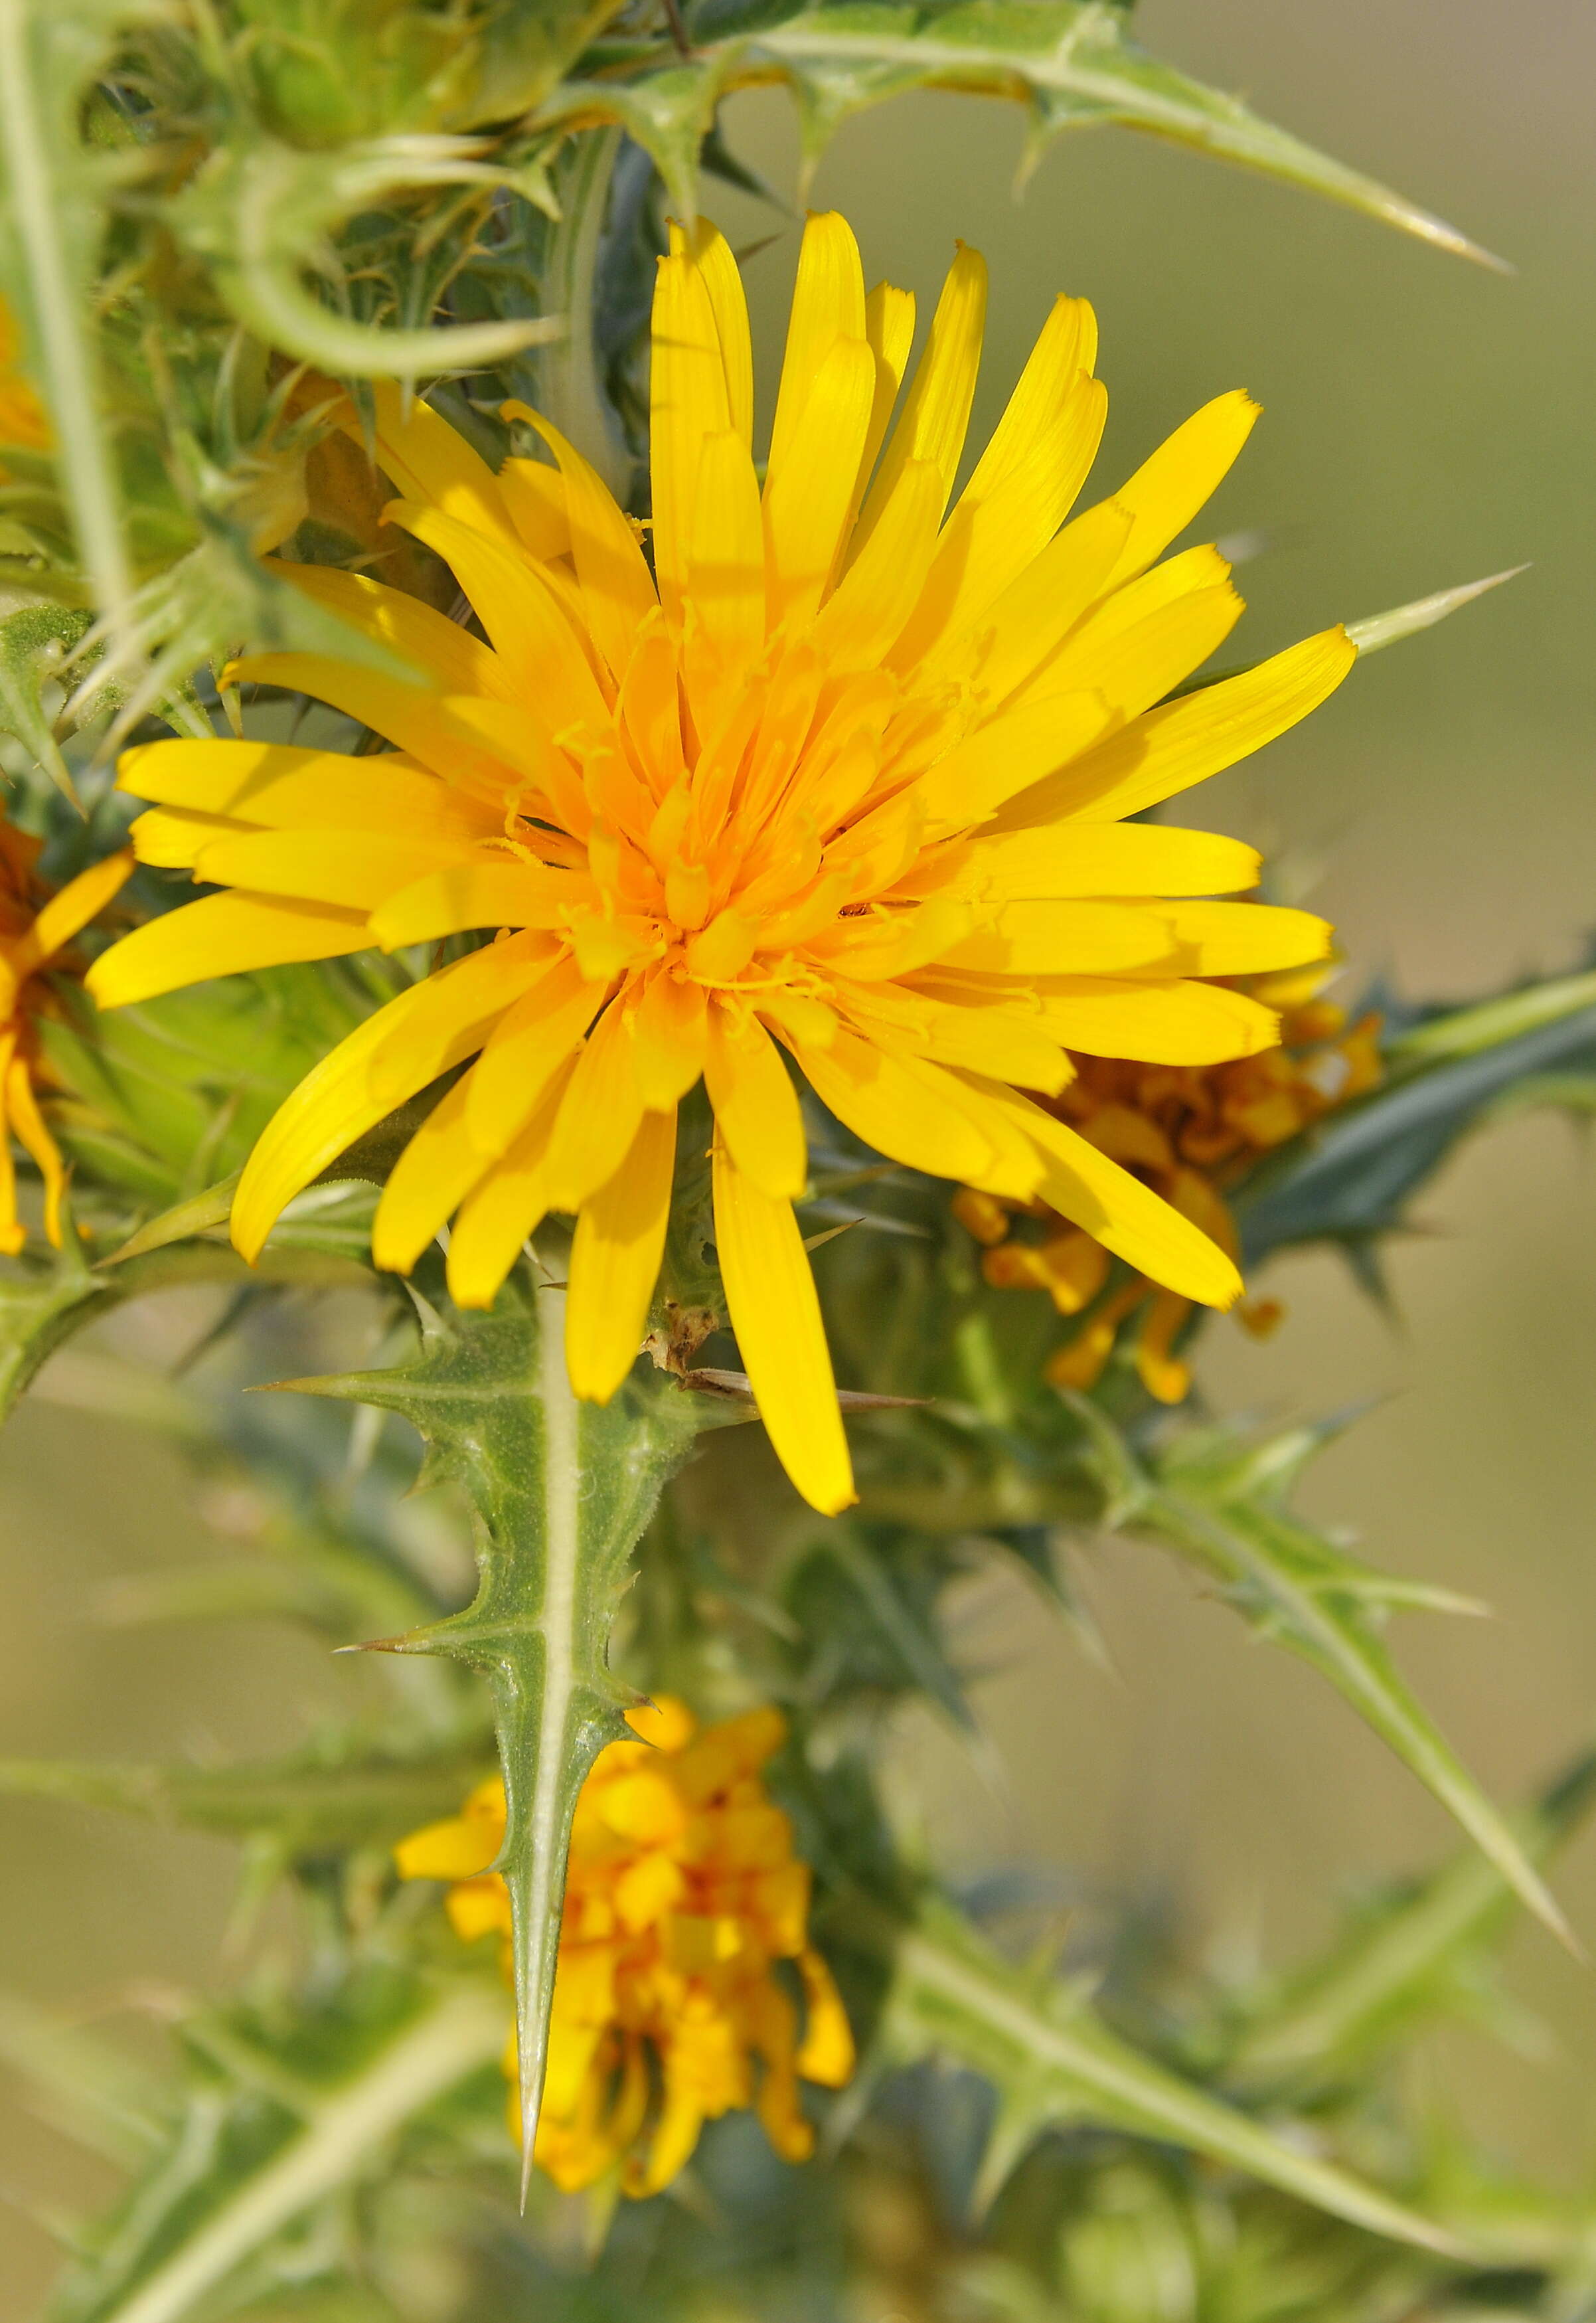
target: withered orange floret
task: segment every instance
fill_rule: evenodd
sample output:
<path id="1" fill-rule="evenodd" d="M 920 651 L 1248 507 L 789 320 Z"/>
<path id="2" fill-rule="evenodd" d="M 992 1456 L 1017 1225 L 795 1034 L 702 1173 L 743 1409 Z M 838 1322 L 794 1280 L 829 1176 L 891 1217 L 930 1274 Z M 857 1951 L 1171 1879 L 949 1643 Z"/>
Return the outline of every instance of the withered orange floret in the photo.
<path id="1" fill-rule="evenodd" d="M 619 2168 L 622 2190 L 637 2198 L 662 2190 L 691 2159 L 703 2122 L 752 2105 L 777 2152 L 793 2162 L 807 2159 L 814 2141 L 799 2100 L 799 2080 L 838 2089 L 852 2075 L 855 2051 L 848 2022 L 827 1965 L 807 1940 L 810 1868 L 793 1855 L 791 1823 L 766 1794 L 761 1770 L 785 1737 L 783 1715 L 769 1706 L 702 1729 L 682 1702 L 666 1696 L 628 1715 L 637 1740 L 614 1742 L 600 1755 L 582 1790 L 574 1819 L 536 2161 L 562 2189 L 574 2191 Z M 448 1914 L 466 1940 L 497 1932 L 509 1946 L 509 1892 L 491 1866 L 504 1837 L 505 1790 L 496 1777 L 472 1792 L 460 1815 L 416 1832 L 395 1850 L 401 1876 L 449 1880 Z M 802 2038 L 797 2006 L 775 1967 L 792 1961 L 805 1997 Z M 518 2059 L 511 2032 L 505 2069 L 513 2080 Z M 511 2090 L 511 2126 L 518 2135 L 518 2097 Z"/>
<path id="2" fill-rule="evenodd" d="M 122 886 L 133 868 L 131 850 L 124 850 L 94 865 L 52 895 L 36 875 L 41 842 L 0 817 L 0 1251 L 11 1255 L 22 1250 L 27 1235 L 17 1216 L 15 1178 L 10 1140 L 14 1134 L 41 1171 L 44 1186 L 44 1224 L 47 1239 L 59 1249 L 62 1242 L 62 1205 L 67 1176 L 62 1156 L 40 1108 L 36 1088 L 43 1071 L 36 1022 L 53 1004 L 44 971 L 70 964 L 60 958 L 65 948 Z M 4 336 L 0 329 L 0 365 L 4 358 Z"/>
<path id="3" fill-rule="evenodd" d="M 1087 1141 L 1142 1179 L 1233 1258 L 1239 1256 L 1239 1238 L 1225 1195 L 1266 1152 L 1380 1081 L 1380 1016 L 1370 1013 L 1349 1024 L 1345 1010 L 1320 996 L 1326 971 L 1316 968 L 1249 981 L 1251 997 L 1280 1012 L 1281 1045 L 1248 1057 L 1205 1067 L 1164 1066 L 1080 1056 L 1069 1086 L 1047 1103 Z M 1123 1324 L 1142 1310 L 1131 1353 L 1147 1392 L 1167 1404 L 1181 1401 L 1190 1390 L 1190 1369 L 1172 1350 L 1192 1303 L 1137 1273 L 1108 1288 L 1111 1262 L 1102 1245 L 1039 1203 L 1017 1204 L 968 1187 L 954 1198 L 955 1215 L 983 1247 L 982 1273 L 995 1288 L 1045 1290 L 1060 1315 L 1084 1317 L 1080 1328 L 1049 1358 L 1046 1375 L 1056 1385 L 1087 1391 L 1101 1376 Z M 1237 1318 L 1257 1336 L 1266 1336 L 1282 1318 L 1278 1301 L 1242 1303 Z M 1019 1218 L 1039 1219 L 1042 1230 L 1034 1240 L 1014 1232 Z"/>

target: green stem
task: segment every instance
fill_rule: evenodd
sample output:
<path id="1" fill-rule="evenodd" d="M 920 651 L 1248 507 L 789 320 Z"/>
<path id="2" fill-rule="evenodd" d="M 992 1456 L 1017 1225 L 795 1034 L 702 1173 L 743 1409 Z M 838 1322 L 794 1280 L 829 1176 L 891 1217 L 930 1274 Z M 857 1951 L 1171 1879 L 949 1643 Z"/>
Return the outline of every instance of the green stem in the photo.
<path id="1" fill-rule="evenodd" d="M 177 2323 L 246 2258 L 304 2211 L 354 2180 L 388 2139 L 423 2109 L 494 2060 L 502 2049 L 505 2027 L 503 1998 L 486 1987 L 454 1990 L 436 2000 L 368 2070 L 317 2104 L 281 2153 L 126 2300 L 106 2314 L 103 2323 Z"/>
<path id="2" fill-rule="evenodd" d="M 1061 1985 L 1044 1996 L 1026 1988 L 1009 1966 L 948 1914 L 933 1913 L 930 1924 L 912 1925 L 860 1896 L 842 1906 L 839 1924 L 889 1965 L 892 1979 L 883 2037 L 885 2052 L 906 2063 L 933 2051 L 951 2055 L 990 2079 L 1000 2098 L 991 2155 L 981 2174 L 989 2196 L 1044 2128 L 1087 2119 L 1188 2149 L 1368 2230 L 1445 2254 L 1458 2255 L 1459 2245 L 1442 2227 L 1137 2052 L 1115 2034 L 1079 1993 Z"/>
<path id="3" fill-rule="evenodd" d="M 130 623 L 132 584 L 119 521 L 115 484 L 96 409 L 91 352 L 81 323 L 78 271 L 71 262 L 62 221 L 72 198 L 54 183 L 38 115 L 29 37 L 29 0 L 0 0 L 0 138 L 13 214 L 29 280 L 29 291 L 58 441 L 58 473 L 72 510 L 74 527 L 98 613 L 115 642 L 124 636 Z"/>
<path id="4" fill-rule="evenodd" d="M 631 462 L 608 418 L 608 402 L 598 372 L 594 330 L 594 281 L 611 179 L 623 133 L 615 127 L 588 133 L 575 140 L 572 162 L 560 185 L 561 216 L 551 235 L 546 277 L 546 301 L 567 319 L 564 335 L 542 357 L 539 366 L 540 399 L 546 417 L 586 459 L 617 497 L 624 498 Z"/>

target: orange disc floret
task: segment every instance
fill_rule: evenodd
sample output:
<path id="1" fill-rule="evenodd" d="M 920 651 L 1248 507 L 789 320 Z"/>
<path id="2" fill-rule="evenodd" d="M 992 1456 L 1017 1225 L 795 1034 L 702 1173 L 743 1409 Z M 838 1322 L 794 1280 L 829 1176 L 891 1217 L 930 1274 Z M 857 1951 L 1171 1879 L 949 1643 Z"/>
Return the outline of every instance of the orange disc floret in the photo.
<path id="1" fill-rule="evenodd" d="M 637 1740 L 614 1742 L 601 1754 L 583 1786 L 574 1815 L 536 2161 L 563 2190 L 581 2189 L 619 2168 L 623 2190 L 637 2198 L 661 2190 L 691 2159 L 703 2121 L 752 2106 L 777 2152 L 793 2162 L 808 2158 L 813 2136 L 799 2101 L 799 2080 L 838 2089 L 854 2070 L 852 2033 L 828 1968 L 807 1939 L 810 1872 L 793 1854 L 791 1823 L 765 1790 L 762 1769 L 785 1737 L 783 1715 L 769 1706 L 701 1729 L 684 1703 L 666 1696 L 628 1715 Z M 505 1832 L 504 1786 L 495 1777 L 472 1792 L 459 1815 L 415 1833 L 395 1850 L 401 1877 L 447 1880 L 450 1920 L 463 1939 L 510 1932 L 509 1893 L 491 1867 Z M 796 2000 L 776 1964 L 791 1962 L 803 1995 L 803 2030 Z M 512 2032 L 505 2067 L 513 2080 L 517 2061 Z"/>
<path id="2" fill-rule="evenodd" d="M 1204 1067 L 1156 1066 L 1086 1056 L 1076 1058 L 1076 1077 L 1048 1106 L 1094 1146 L 1138 1175 L 1234 1259 L 1239 1241 L 1225 1196 L 1266 1153 L 1381 1079 L 1378 1014 L 1349 1023 L 1345 1010 L 1320 996 L 1325 971 L 1316 969 L 1251 980 L 1246 990 L 1254 1000 L 1280 1012 L 1280 1045 L 1247 1057 Z M 1056 1385 L 1085 1391 L 1096 1383 L 1123 1325 L 1140 1311 L 1132 1353 L 1142 1384 L 1159 1401 L 1178 1402 L 1188 1393 L 1191 1373 L 1172 1348 L 1191 1311 L 1191 1302 L 1139 1274 L 1108 1287 L 1109 1260 L 1101 1244 L 1038 1203 L 1008 1204 L 968 1187 L 953 1198 L 954 1213 L 983 1248 L 982 1273 L 993 1287 L 1047 1290 L 1059 1314 L 1086 1319 L 1049 1360 L 1046 1375 Z M 1279 1302 L 1259 1299 L 1238 1307 L 1238 1318 L 1255 1336 L 1266 1336 L 1282 1318 Z M 1019 1217 L 1039 1222 L 1035 1238 L 1014 1231 Z"/>

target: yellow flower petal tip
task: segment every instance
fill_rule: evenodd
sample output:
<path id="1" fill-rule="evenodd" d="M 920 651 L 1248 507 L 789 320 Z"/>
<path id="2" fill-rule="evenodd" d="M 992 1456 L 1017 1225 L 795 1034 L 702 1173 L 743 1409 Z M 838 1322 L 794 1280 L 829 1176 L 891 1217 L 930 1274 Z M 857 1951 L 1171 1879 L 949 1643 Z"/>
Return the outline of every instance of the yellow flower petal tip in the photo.
<path id="1" fill-rule="evenodd" d="M 797 2162 L 812 2152 L 813 2133 L 802 2107 L 799 2083 L 839 2089 L 851 2079 L 857 2056 L 850 2024 L 826 1961 L 808 1941 L 811 1871 L 793 1853 L 792 1825 L 766 1792 L 762 1773 L 787 1733 L 783 1713 L 768 1705 L 703 1727 L 681 1700 L 663 1694 L 627 1713 L 635 1736 L 602 1750 L 579 1795 L 573 1828 L 536 2162 L 564 2190 L 610 2179 L 634 2199 L 662 2191 L 691 2160 L 703 2124 L 735 2109 L 754 2108 L 778 2153 Z M 415 1833 L 394 1850 L 400 1877 L 447 1881 L 450 1922 L 466 1942 L 497 1932 L 509 1979 L 509 1900 L 503 1880 L 487 1869 L 503 1840 L 506 1799 L 496 1779 L 475 1790 L 459 1815 Z M 504 2068 L 513 2084 L 518 2062 L 512 2031 Z M 509 2106 L 511 2136 L 519 2137 L 518 2093 Z"/>
<path id="2" fill-rule="evenodd" d="M 798 1490 L 823 1512 L 848 1506 L 855 1485 L 795 1202 L 807 1182 L 803 1082 L 852 1133 L 891 1159 L 1017 1204 L 1041 1198 L 1143 1275 L 1216 1304 L 1236 1295 L 1231 1267 L 1127 1165 L 1073 1141 L 1023 1092 L 1061 1092 L 1078 1054 L 1201 1066 L 1259 1051 L 1270 1028 L 1223 980 L 1323 956 L 1323 923 L 1243 900 L 1257 858 L 1231 840 L 1130 819 L 1256 750 L 1322 702 L 1351 664 L 1343 632 L 1308 640 L 1235 677 L 1169 698 L 1225 640 L 1242 603 L 1211 546 L 1165 556 L 1242 450 L 1258 408 L 1239 390 L 1205 405 L 1106 500 L 1072 516 L 1105 426 L 1096 318 L 1083 299 L 1057 300 L 995 432 L 958 493 L 986 308 L 986 265 L 960 248 L 913 369 L 913 300 L 886 284 L 870 292 L 847 221 L 827 214 L 806 224 L 764 476 L 757 465 L 749 323 L 735 260 L 711 226 L 677 229 L 656 272 L 651 383 L 651 517 L 640 528 L 555 428 L 516 405 L 549 457 L 506 459 L 497 473 L 425 403 L 375 390 L 376 457 L 394 489 L 390 520 L 453 567 L 482 636 L 384 583 L 316 567 L 275 569 L 408 665 L 412 683 L 316 654 L 252 654 L 230 674 L 305 693 L 361 721 L 390 748 L 359 758 L 258 741 L 175 740 L 128 753 L 120 779 L 152 804 L 133 841 L 145 860 L 192 868 L 221 891 L 134 932 L 96 972 L 107 1005 L 243 968 L 481 934 L 482 947 L 422 979 L 351 1037 L 284 1103 L 247 1165 L 234 1217 L 238 1247 L 253 1258 L 284 1205 L 359 1135 L 439 1077 L 466 1070 L 395 1169 L 378 1226 L 383 1254 L 406 1266 L 453 1219 L 448 1279 L 460 1304 L 485 1307 L 547 1211 L 575 1216 L 566 1354 L 576 1391 L 601 1402 L 637 1358 L 664 1246 L 679 1102 L 703 1079 L 715 1116 L 715 1230 L 731 1327 L 773 1444 Z"/>
<path id="3" fill-rule="evenodd" d="M 1235 1256 L 1240 1240 L 1225 1197 L 1263 1157 L 1335 1110 L 1378 1086 L 1383 1076 L 1380 1015 L 1371 1011 L 1350 1022 L 1345 1008 L 1321 996 L 1328 972 L 1313 966 L 1246 978 L 1246 988 L 1227 994 L 1241 1026 L 1252 1020 L 1256 1036 L 1226 1062 L 1151 1065 L 1082 1056 L 1075 1079 L 1048 1108 L 1104 1154 L 1133 1171 L 1221 1253 Z M 982 1247 L 982 1274 L 994 1288 L 1044 1290 L 1073 1328 L 1047 1361 L 1044 1374 L 1058 1386 L 1085 1391 L 1095 1386 L 1124 1332 L 1124 1351 L 1150 1396 L 1167 1404 L 1182 1402 L 1192 1386 L 1190 1369 L 1171 1352 L 1190 1319 L 1192 1294 L 1178 1295 L 1144 1275 L 1111 1282 L 1107 1253 L 1067 1219 L 1032 1204 L 1027 1212 L 970 1188 L 954 1197 L 954 1214 Z M 1266 1337 L 1281 1321 L 1284 1309 L 1273 1299 L 1235 1304 L 1243 1285 L 1233 1267 L 1233 1288 L 1223 1302 L 1252 1336 Z"/>

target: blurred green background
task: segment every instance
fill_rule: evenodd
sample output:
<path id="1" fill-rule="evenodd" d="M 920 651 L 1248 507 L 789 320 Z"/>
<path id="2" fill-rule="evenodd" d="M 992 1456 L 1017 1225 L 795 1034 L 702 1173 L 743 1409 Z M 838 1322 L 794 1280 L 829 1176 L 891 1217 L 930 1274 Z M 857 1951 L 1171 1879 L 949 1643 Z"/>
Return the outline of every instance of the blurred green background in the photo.
<path id="1" fill-rule="evenodd" d="M 1596 669 L 1591 648 L 1591 381 L 1596 373 L 1596 170 L 1589 128 L 1596 13 L 1573 0 L 1530 11 L 1485 0 L 1146 0 L 1137 21 L 1150 48 L 1435 209 L 1516 265 L 1511 278 L 1475 269 L 1294 193 L 1124 133 L 1094 132 L 1056 147 L 1016 205 L 1023 122 L 1011 107 L 955 97 L 910 99 L 850 126 L 821 167 L 812 198 L 850 215 L 867 265 L 931 298 L 958 235 L 992 263 L 993 312 L 975 436 L 992 422 L 1056 289 L 1087 293 L 1098 308 L 1112 410 L 1100 480 L 1110 485 L 1196 404 L 1236 383 L 1261 398 L 1266 417 L 1215 508 L 1216 531 L 1267 542 L 1241 572 L 1252 651 L 1527 559 L 1534 569 L 1449 625 L 1367 666 L 1311 724 L 1206 793 L 1200 820 L 1246 834 L 1282 858 L 1286 884 L 1335 918 L 1356 978 L 1386 973 L 1415 994 L 1457 996 L 1573 960 L 1596 919 Z M 1520 1793 L 1596 1731 L 1596 1175 L 1565 1123 L 1532 1117 L 1489 1133 L 1454 1162 L 1391 1262 L 1401 1318 L 1393 1330 L 1327 1258 L 1284 1262 L 1270 1279 L 1289 1318 L 1264 1345 L 1221 1323 L 1206 1341 L 1200 1373 L 1215 1403 L 1281 1419 L 1377 1400 L 1309 1479 L 1312 1512 L 1355 1527 L 1369 1556 L 1491 1600 L 1491 1622 L 1408 1621 L 1398 1650 L 1427 1702 L 1499 1796 Z M 1148 1552 L 1110 1543 L 1083 1552 L 1082 1575 L 1115 1662 L 1105 1674 L 1017 1598 L 982 1587 L 959 1606 L 960 1637 L 1002 1777 L 980 1770 L 928 1719 L 903 1727 L 894 1779 L 948 1865 L 968 1869 L 1028 1852 L 1179 1920 L 1190 1952 L 1287 1959 L 1325 1930 L 1338 1896 L 1451 1846 L 1440 1813 L 1307 1670 L 1247 1646 L 1241 1626 Z M 279 1748 L 359 1680 L 286 1630 L 128 1631 L 103 1620 L 114 1578 L 205 1555 L 208 1536 L 173 1456 L 130 1426 L 53 1400 L 49 1374 L 0 1442 L 0 1754 L 218 1754 Z M 0 1804 L 0 1986 L 102 2013 L 218 1975 L 236 1860 L 223 1846 L 29 1805 Z M 1509 2157 L 1576 2184 L 1595 2153 L 1596 1979 L 1527 1933 L 1513 1973 L 1547 2037 L 1520 2059 L 1462 2032 L 1437 2040 L 1422 2070 Z M 99 2199 L 110 2183 L 0 2091 L 0 2308 L 25 2316 L 54 2264 L 32 2204 Z M 748 268 L 766 389 L 773 382 L 797 241 L 790 222 L 733 195 L 711 205 L 739 242 L 778 235 Z M 790 197 L 797 143 L 781 100 L 746 97 L 729 122 L 735 150 Z M 179 1353 L 198 1319 L 173 1301 L 118 1325 L 150 1360 Z M 1557 1878 L 1573 1921 L 1596 1950 L 1596 1842 Z"/>

